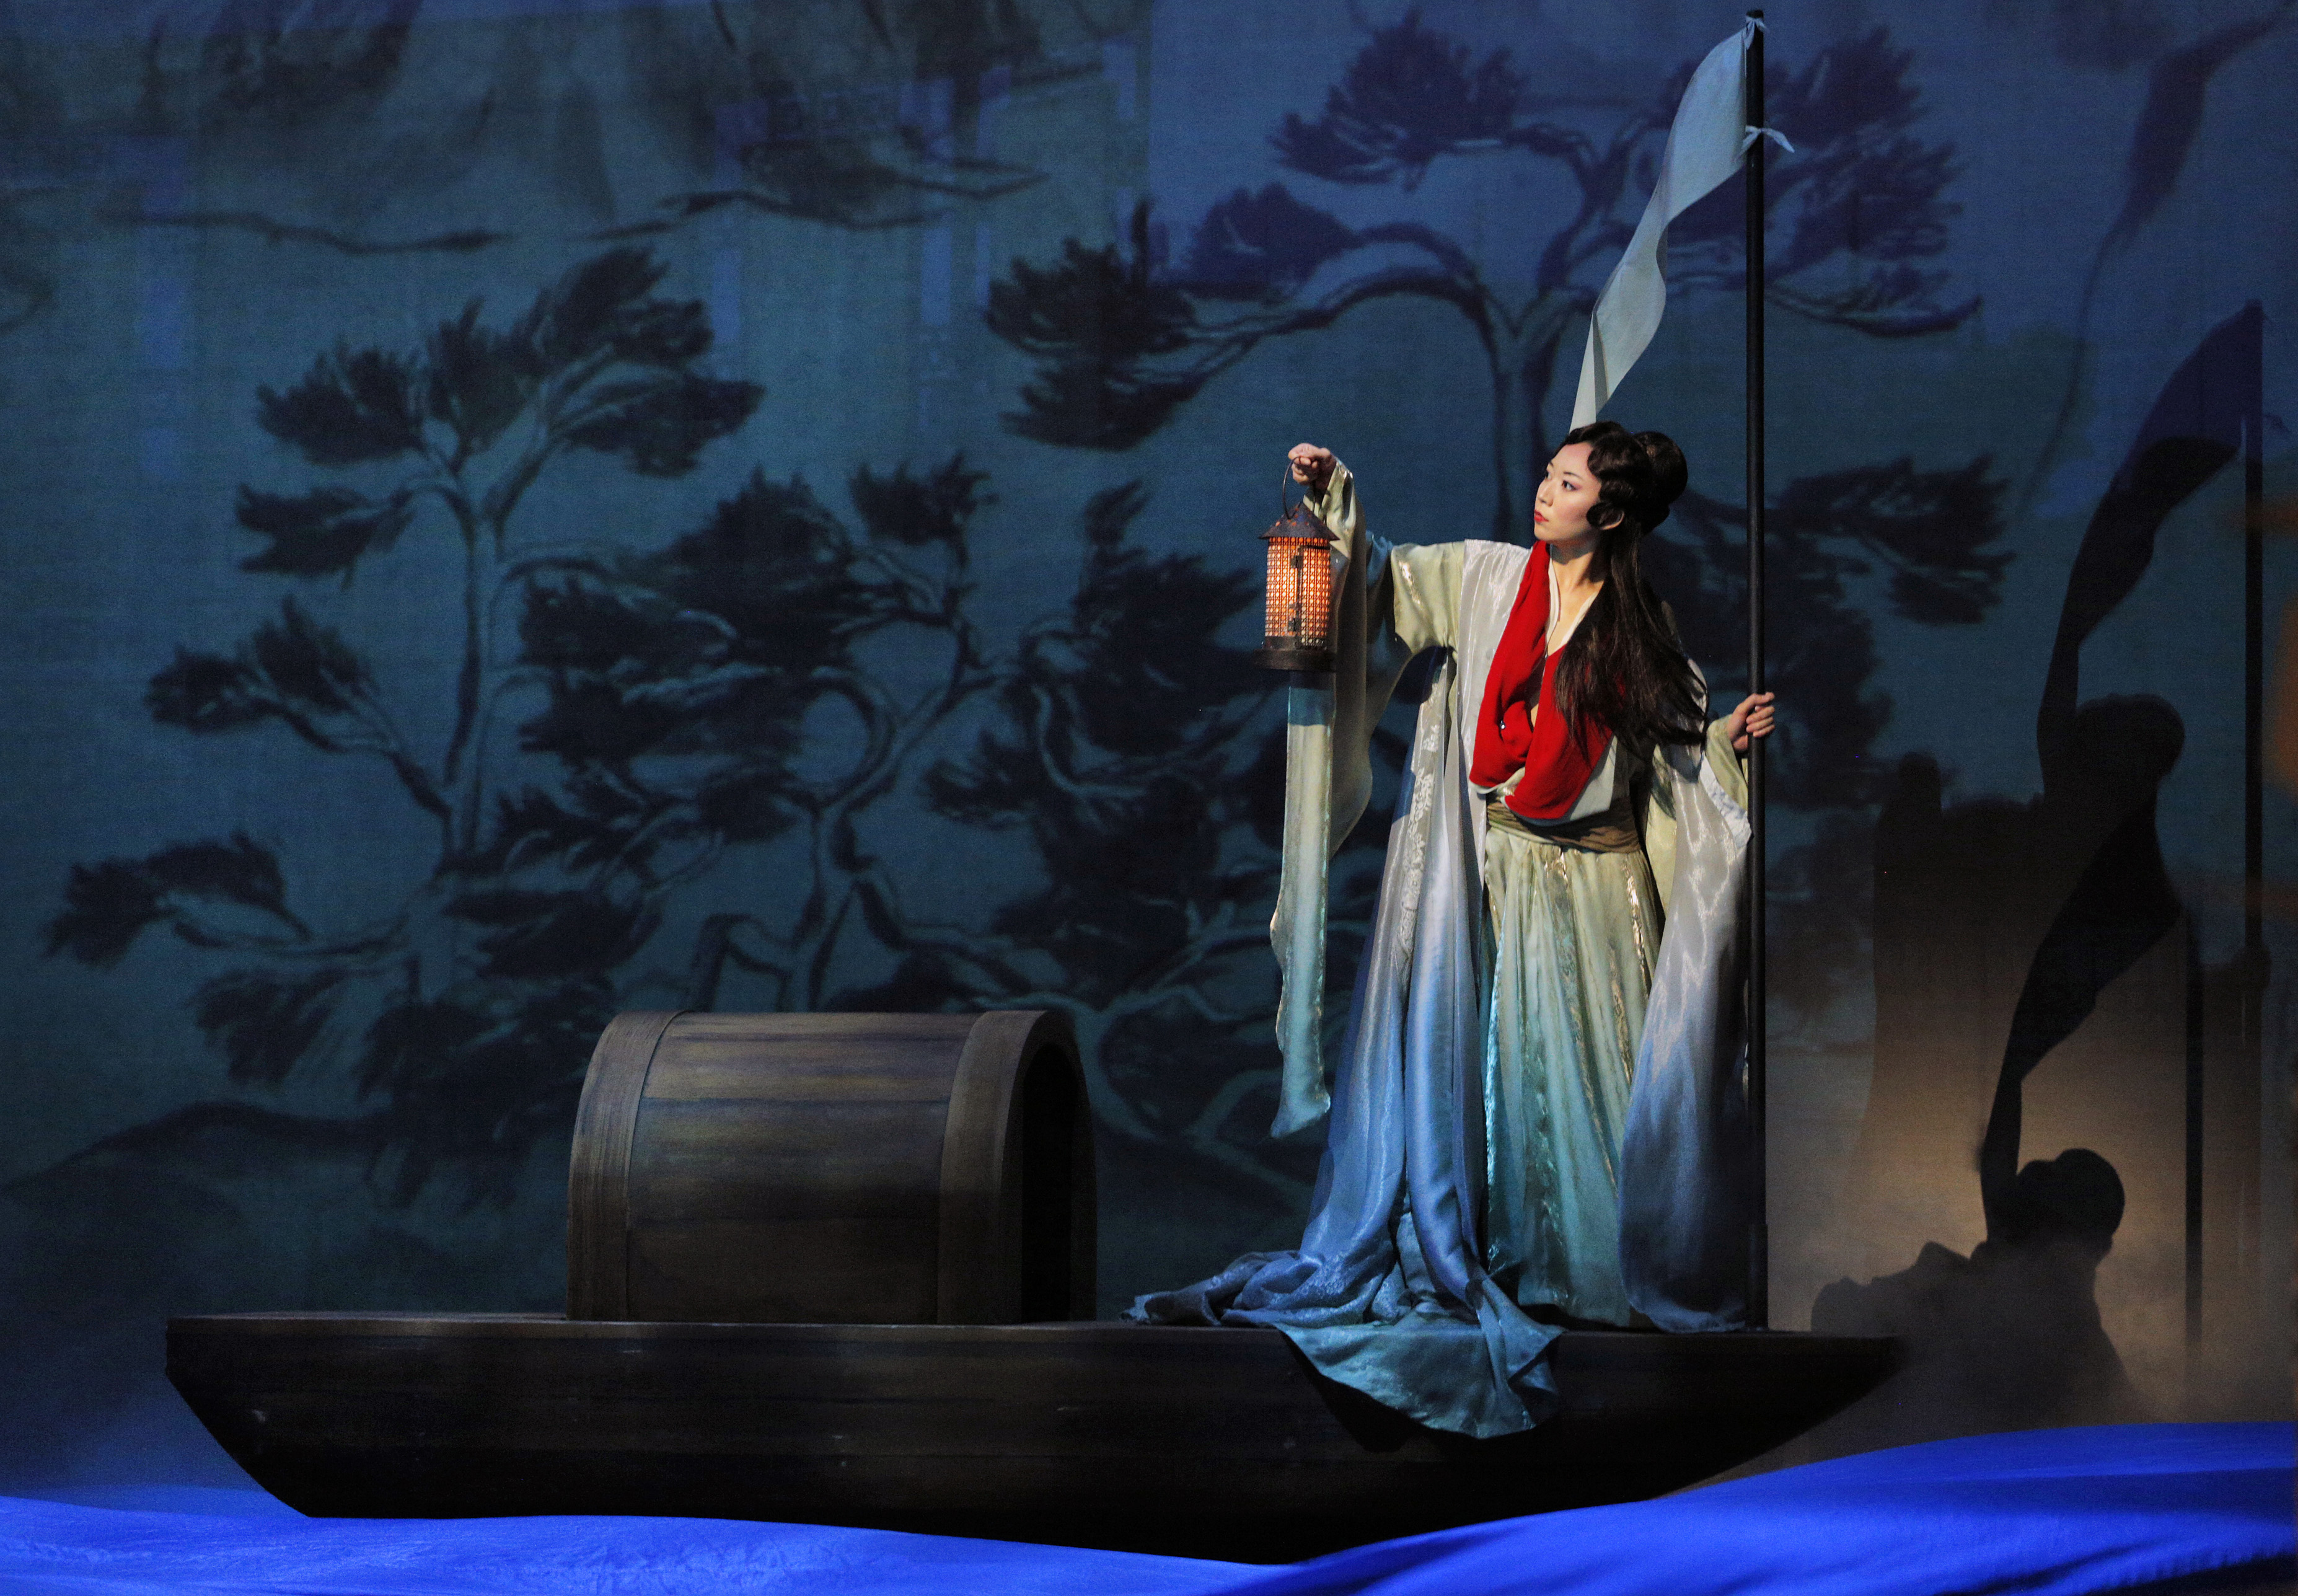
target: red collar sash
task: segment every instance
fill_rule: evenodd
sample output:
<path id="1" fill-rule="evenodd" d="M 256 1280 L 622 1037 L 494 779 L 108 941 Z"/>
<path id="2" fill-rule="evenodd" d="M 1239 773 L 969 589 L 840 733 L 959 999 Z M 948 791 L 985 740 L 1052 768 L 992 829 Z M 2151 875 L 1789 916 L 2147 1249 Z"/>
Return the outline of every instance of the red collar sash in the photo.
<path id="1" fill-rule="evenodd" d="M 1556 677 L 1569 641 L 1553 656 L 1545 649 L 1549 624 L 1550 565 L 1547 546 L 1536 543 L 1526 563 L 1519 589 L 1485 680 L 1471 765 L 1471 781 L 1478 789 L 1493 790 L 1520 770 L 1525 774 L 1505 800 L 1509 809 L 1525 819 L 1551 823 L 1566 817 L 1608 751 L 1613 732 L 1601 724 L 1590 724 L 1584 742 L 1569 735 L 1567 717 L 1556 707 Z M 1549 712 L 1535 717 L 1533 709 L 1544 702 Z"/>

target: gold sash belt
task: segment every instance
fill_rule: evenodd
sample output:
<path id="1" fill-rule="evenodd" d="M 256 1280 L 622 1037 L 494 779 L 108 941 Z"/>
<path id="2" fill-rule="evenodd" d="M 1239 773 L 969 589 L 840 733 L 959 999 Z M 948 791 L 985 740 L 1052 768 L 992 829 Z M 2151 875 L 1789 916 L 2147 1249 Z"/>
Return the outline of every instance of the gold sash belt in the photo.
<path id="1" fill-rule="evenodd" d="M 1582 821 L 1551 826 L 1530 824 L 1499 798 L 1488 801 L 1487 818 L 1491 829 L 1511 831 L 1562 848 L 1600 853 L 1627 853 L 1640 851 L 1641 844 L 1632 807 L 1623 804 Z"/>

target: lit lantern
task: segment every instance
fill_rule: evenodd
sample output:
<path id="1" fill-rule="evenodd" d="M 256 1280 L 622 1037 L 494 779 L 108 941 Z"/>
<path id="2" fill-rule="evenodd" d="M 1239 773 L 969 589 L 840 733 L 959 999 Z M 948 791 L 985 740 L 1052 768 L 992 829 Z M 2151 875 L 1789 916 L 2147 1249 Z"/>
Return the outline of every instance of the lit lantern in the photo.
<path id="1" fill-rule="evenodd" d="M 1302 502 L 1291 506 L 1263 537 L 1268 545 L 1264 641 L 1257 659 L 1265 667 L 1293 672 L 1318 673 L 1333 671 L 1331 534 Z"/>

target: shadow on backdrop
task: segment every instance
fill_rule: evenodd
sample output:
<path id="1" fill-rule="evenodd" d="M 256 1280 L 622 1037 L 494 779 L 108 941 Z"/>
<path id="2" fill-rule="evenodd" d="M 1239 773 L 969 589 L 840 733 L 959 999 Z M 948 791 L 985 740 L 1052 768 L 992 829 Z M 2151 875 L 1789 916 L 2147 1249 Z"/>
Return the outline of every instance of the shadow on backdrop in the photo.
<path id="1" fill-rule="evenodd" d="M 2039 932 L 2013 1010 L 1977 1162 L 1986 1238 L 1968 1257 L 1928 1242 L 1911 1268 L 1862 1286 L 1842 1279 L 1821 1292 L 1812 1313 L 1814 1330 L 1904 1336 L 1910 1363 L 1900 1377 L 1810 1438 L 1815 1451 L 1842 1451 L 1991 1429 L 2122 1422 L 2147 1415 L 2099 1314 L 2095 1281 L 2125 1211 L 2124 1185 L 2112 1162 L 2086 1147 L 2018 1166 L 2027 1079 L 2095 1013 L 2103 992 L 2178 928 L 2186 912 L 2165 869 L 2157 831 L 2157 796 L 2185 744 L 2184 723 L 2171 705 L 2150 695 L 2078 701 L 2081 648 L 2146 572 L 2164 519 L 2238 454 L 2258 390 L 2263 318 L 2255 303 L 2215 327 L 2165 385 L 2087 526 L 2070 575 L 2037 724 L 2044 792 L 2025 806 L 1996 799 L 1943 807 L 1939 765 L 1927 755 L 1907 757 L 1878 823 L 1876 847 L 1877 1062 L 1864 1154 L 1881 1160 L 1895 1110 L 1935 1135 L 1953 1126 L 1952 1112 L 1922 1113 L 1978 1041 L 1972 1026 L 1990 1023 L 1983 996 L 2005 945 Z M 2162 1055 L 2144 1067 L 2184 1073 L 2185 1058 Z"/>

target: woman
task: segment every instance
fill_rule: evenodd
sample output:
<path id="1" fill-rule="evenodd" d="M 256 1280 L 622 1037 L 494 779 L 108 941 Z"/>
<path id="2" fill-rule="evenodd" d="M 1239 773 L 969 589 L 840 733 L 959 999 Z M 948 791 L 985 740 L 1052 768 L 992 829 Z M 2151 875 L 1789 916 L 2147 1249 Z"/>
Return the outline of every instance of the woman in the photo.
<path id="1" fill-rule="evenodd" d="M 1482 1436 L 1525 1429 L 1542 1417 L 1552 1392 L 1542 1354 L 1568 1324 L 1723 1329 L 1742 1322 L 1748 1213 L 1738 1014 L 1738 890 L 1747 833 L 1739 755 L 1773 724 L 1770 694 L 1706 725 L 1704 688 L 1640 568 L 1638 545 L 1686 484 L 1685 463 L 1671 441 L 1602 421 L 1570 433 L 1536 494 L 1533 548 L 1484 542 L 1391 549 L 1364 532 L 1352 477 L 1327 450 L 1303 443 L 1290 453 L 1292 473 L 1335 539 L 1338 663 L 1332 691 L 1294 690 L 1288 750 L 1287 856 L 1274 935 L 1289 976 L 1278 1022 L 1287 1062 L 1278 1135 L 1333 1114 L 1310 1220 L 1298 1251 L 1244 1257 L 1210 1281 L 1138 1300 L 1130 1317 L 1153 1322 L 1275 1325 L 1326 1374 L 1433 1426 Z M 1441 650 L 1419 717 L 1340 1067 L 1328 1097 L 1317 1054 L 1325 859 L 1360 815 L 1370 780 L 1366 740 L 1404 665 Z"/>

